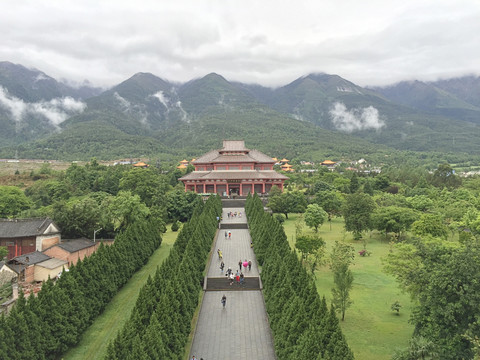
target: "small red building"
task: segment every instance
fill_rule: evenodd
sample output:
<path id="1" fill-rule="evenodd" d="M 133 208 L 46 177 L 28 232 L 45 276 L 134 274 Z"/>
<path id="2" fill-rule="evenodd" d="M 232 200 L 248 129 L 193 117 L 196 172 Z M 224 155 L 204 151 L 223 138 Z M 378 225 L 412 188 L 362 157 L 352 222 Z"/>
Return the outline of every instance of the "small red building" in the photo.
<path id="1" fill-rule="evenodd" d="M 15 257 L 35 251 L 41 251 L 61 241 L 61 235 L 60 230 L 54 222 L 48 218 L 37 218 L 35 219 L 0 219 L 0 246 L 7 247 L 8 251 L 7 259 L 9 260 Z"/>
<path id="2" fill-rule="evenodd" d="M 196 167 L 194 171 L 178 179 L 183 182 L 185 186 L 185 191 L 192 191 L 198 193 L 216 193 L 222 195 L 236 195 L 245 196 L 249 193 L 268 193 L 273 185 L 278 186 L 282 191 L 284 182 L 288 177 L 273 170 L 273 166 L 275 162 L 272 158 L 257 150 L 246 149 L 243 140 L 224 140 L 222 149 L 210 151 L 191 163 Z"/>

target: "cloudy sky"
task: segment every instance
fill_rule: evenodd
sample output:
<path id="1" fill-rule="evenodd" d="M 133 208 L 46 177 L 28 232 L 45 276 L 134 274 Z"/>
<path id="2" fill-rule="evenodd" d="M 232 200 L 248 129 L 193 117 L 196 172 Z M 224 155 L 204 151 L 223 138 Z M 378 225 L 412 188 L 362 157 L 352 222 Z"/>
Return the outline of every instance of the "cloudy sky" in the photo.
<path id="1" fill-rule="evenodd" d="M 96 86 L 112 86 L 139 72 L 150 72 L 167 80 L 183 82 L 215 72 L 229 80 L 273 86 L 284 85 L 303 75 L 314 72 L 337 74 L 360 85 L 384 85 L 403 80 L 433 80 L 469 74 L 480 75 L 480 0 L 315 0 L 311 1 L 255 0 L 173 0 L 131 1 L 3 0 L 0 15 L 0 61 L 8 61 L 36 68 L 55 78 L 81 82 L 87 79 Z"/>

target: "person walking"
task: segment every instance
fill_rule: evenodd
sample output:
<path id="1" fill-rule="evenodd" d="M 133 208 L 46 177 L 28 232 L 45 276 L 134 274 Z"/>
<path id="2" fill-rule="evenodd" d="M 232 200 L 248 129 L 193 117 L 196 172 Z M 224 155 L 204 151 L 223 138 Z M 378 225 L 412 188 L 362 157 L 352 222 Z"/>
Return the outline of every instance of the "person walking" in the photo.
<path id="1" fill-rule="evenodd" d="M 226 301 L 227 299 L 225 294 L 224 294 L 221 299 L 221 302 L 223 306 L 224 309 L 226 305 Z"/>
<path id="2" fill-rule="evenodd" d="M 234 275 L 232 271 L 229 276 L 230 287 L 232 284 L 233 286 L 234 279 Z"/>
<path id="3" fill-rule="evenodd" d="M 232 235 L 230 231 L 228 233 L 228 238 L 231 239 L 231 235 Z"/>
<path id="4" fill-rule="evenodd" d="M 240 275 L 240 285 L 243 285 L 244 283 L 244 279 L 245 281 L 243 271 Z"/>
<path id="5" fill-rule="evenodd" d="M 238 263 L 239 267 L 239 271 L 243 270 L 242 269 L 242 263 L 241 258 Z"/>
<path id="6" fill-rule="evenodd" d="M 248 266 L 248 262 L 245 258 L 245 262 L 244 260 L 243 265 L 244 270 L 245 272 Z"/>
<path id="7" fill-rule="evenodd" d="M 222 261 L 220 265 L 220 269 L 222 274 L 223 274 L 224 267 L 225 265 L 223 261 Z"/>
<path id="8" fill-rule="evenodd" d="M 228 235 L 227 231 L 225 231 L 225 239 L 227 239 Z"/>
<path id="9" fill-rule="evenodd" d="M 250 259 L 248 262 L 248 270 L 250 271 L 251 270 L 252 262 Z"/>

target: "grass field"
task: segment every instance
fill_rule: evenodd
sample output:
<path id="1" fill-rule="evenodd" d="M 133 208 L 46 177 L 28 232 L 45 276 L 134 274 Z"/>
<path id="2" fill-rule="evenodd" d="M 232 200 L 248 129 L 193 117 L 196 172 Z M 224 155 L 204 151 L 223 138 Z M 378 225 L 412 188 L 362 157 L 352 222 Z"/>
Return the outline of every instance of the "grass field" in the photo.
<path id="1" fill-rule="evenodd" d="M 371 256 L 361 257 L 357 252 L 363 249 L 363 241 L 352 241 L 352 233 L 345 233 L 342 218 L 337 218 L 332 221 L 332 231 L 327 223 L 319 229 L 319 234 L 327 243 L 327 257 L 335 240 L 344 240 L 355 247 L 356 253 L 354 263 L 351 267 L 354 277 L 353 287 L 350 294 L 353 304 L 347 309 L 344 322 L 340 321 L 342 329 L 357 360 L 379 360 L 390 359 L 396 348 L 406 348 L 414 327 L 408 322 L 411 310 L 411 302 L 409 296 L 401 292 L 394 278 L 386 274 L 382 270 L 381 258 L 386 256 L 390 248 L 390 244 L 378 234 L 374 233 L 371 237 L 367 234 L 367 250 L 371 252 Z M 327 303 L 331 303 L 331 290 L 333 286 L 333 276 L 328 266 L 324 266 L 316 272 L 317 279 L 316 283 L 319 294 L 326 297 Z M 295 214 L 289 214 L 289 219 L 283 224 L 290 244 L 294 246 L 295 222 L 299 216 Z M 399 316 L 391 312 L 390 305 L 398 300 L 402 306 Z M 312 231 L 306 226 L 303 231 L 308 232 Z"/>
<path id="2" fill-rule="evenodd" d="M 103 359 L 106 353 L 107 347 L 110 341 L 114 339 L 117 333 L 128 319 L 138 297 L 139 291 L 146 281 L 149 275 L 153 276 L 157 268 L 168 255 L 175 241 L 178 232 L 171 232 L 170 226 L 167 226 L 167 231 L 163 236 L 163 240 L 161 245 L 151 257 L 146 265 L 133 276 L 130 280 L 118 293 L 112 300 L 106 308 L 102 315 L 91 325 L 83 335 L 82 339 L 78 345 L 63 355 L 62 359 L 68 360 Z"/>

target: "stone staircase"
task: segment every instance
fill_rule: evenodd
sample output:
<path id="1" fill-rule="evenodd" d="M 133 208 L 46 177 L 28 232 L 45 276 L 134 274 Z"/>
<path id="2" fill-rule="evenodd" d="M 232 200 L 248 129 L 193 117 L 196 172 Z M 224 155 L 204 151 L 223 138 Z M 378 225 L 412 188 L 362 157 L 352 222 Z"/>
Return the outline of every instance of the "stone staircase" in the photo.
<path id="1" fill-rule="evenodd" d="M 220 229 L 248 229 L 248 224 L 246 223 L 220 223 Z"/>
<path id="2" fill-rule="evenodd" d="M 205 291 L 232 291 L 255 290 L 261 290 L 261 283 L 259 277 L 245 277 L 244 283 L 241 285 L 237 284 L 235 280 L 231 286 L 229 280 L 226 276 L 221 277 L 211 277 L 206 279 L 206 287 L 204 285 Z"/>

